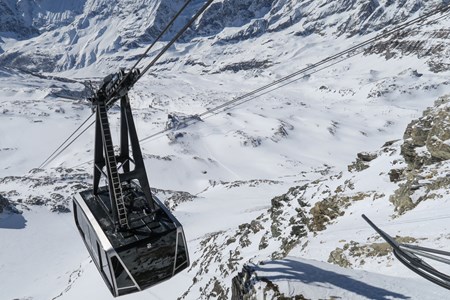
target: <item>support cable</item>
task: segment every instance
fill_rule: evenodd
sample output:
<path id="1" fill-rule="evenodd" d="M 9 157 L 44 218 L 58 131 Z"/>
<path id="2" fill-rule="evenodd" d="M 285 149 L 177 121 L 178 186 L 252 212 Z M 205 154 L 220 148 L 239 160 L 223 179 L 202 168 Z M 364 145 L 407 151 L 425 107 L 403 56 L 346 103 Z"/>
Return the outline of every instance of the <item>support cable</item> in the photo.
<path id="1" fill-rule="evenodd" d="M 146 74 L 151 67 L 155 65 L 155 64 L 160 58 L 185 32 L 200 16 L 212 3 L 215 0 L 210 0 L 206 3 L 202 7 L 191 19 L 177 34 L 161 51 L 147 66 L 141 73 L 139 77 L 137 78 L 136 82 L 144 75 Z"/>
<path id="2" fill-rule="evenodd" d="M 317 67 L 346 55 L 352 56 L 351 53 L 359 49 L 369 45 L 375 42 L 393 34 L 397 33 L 406 28 L 422 21 L 440 12 L 444 12 L 450 8 L 450 5 L 446 5 L 446 6 L 432 11 L 422 16 L 402 24 L 391 30 L 386 31 L 380 34 L 361 43 L 351 47 L 332 56 L 330 56 L 320 61 L 291 74 L 250 92 L 245 94 L 205 112 L 199 116 L 218 110 L 243 99 L 251 96 L 274 86 L 288 80 L 293 78 L 301 74 L 311 70 Z"/>
<path id="3" fill-rule="evenodd" d="M 69 143 L 63 148 L 51 159 L 45 164 L 45 166 L 52 162 L 60 155 L 70 146 L 82 135 L 93 125 L 95 124 L 95 119 L 94 121 L 90 123 L 88 127 L 87 127 L 82 131 Z"/>
<path id="4" fill-rule="evenodd" d="M 155 45 L 162 37 L 172 26 L 176 20 L 186 8 L 190 3 L 193 0 L 187 0 L 181 8 L 171 20 L 160 33 L 158 36 L 153 42 L 146 50 L 141 56 L 135 64 L 131 67 L 130 72 L 128 72 L 126 76 L 122 79 L 121 83 L 125 82 L 128 78 L 132 72 L 138 65 L 147 55 L 150 51 Z"/>
<path id="5" fill-rule="evenodd" d="M 53 159 L 52 157 L 69 141 L 89 120 L 95 114 L 93 113 L 73 132 L 73 133 L 46 159 L 38 168 L 40 169 L 44 167 L 49 163 L 55 159 L 59 154 L 59 152 Z M 75 140 L 70 143 L 69 145 L 73 143 L 80 135 L 79 134 L 76 138 L 75 136 Z M 83 132 L 84 133 L 93 123 L 87 127 Z M 68 147 L 66 146 L 63 150 L 64 150 Z"/>

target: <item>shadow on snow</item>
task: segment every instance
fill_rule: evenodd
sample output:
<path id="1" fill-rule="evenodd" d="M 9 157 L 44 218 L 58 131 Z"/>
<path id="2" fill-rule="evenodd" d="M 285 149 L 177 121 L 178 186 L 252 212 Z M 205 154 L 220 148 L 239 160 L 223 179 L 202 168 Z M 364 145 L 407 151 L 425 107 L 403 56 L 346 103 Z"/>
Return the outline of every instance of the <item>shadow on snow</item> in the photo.
<path id="1" fill-rule="evenodd" d="M 0 229 L 24 229 L 26 226 L 27 221 L 23 216 L 22 214 L 10 213 L 2 213 L 4 214 L 0 214 Z"/>
<path id="2" fill-rule="evenodd" d="M 373 300 L 402 299 L 410 299 L 410 297 L 384 289 L 379 287 L 373 286 L 361 281 L 353 279 L 349 276 L 322 269 L 318 267 L 303 262 L 287 259 L 278 261 L 266 262 L 262 267 L 258 266 L 251 266 L 257 272 L 259 271 L 265 273 L 264 276 L 260 276 L 260 278 L 266 278 L 272 282 L 281 281 L 300 281 L 306 284 L 313 284 L 320 285 L 320 283 L 327 283 Z M 277 273 L 273 275 L 266 275 L 272 272 Z"/>

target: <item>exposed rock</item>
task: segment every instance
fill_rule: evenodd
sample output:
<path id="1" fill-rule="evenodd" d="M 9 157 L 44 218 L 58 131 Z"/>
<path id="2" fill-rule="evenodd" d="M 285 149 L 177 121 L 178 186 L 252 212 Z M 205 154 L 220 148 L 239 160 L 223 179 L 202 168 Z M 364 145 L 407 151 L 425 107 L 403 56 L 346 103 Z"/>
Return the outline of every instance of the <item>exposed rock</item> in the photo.
<path id="1" fill-rule="evenodd" d="M 178 142 L 185 136 L 186 132 L 171 132 L 167 134 L 168 139 L 170 144 L 176 143 Z"/>
<path id="2" fill-rule="evenodd" d="M 442 97 L 436 103 L 444 103 L 435 108 L 430 108 L 425 110 L 422 117 L 410 123 L 407 128 L 404 135 L 404 143 L 401 148 L 401 153 L 411 169 L 419 168 L 424 165 L 428 165 L 433 163 L 450 159 L 450 108 L 446 104 L 448 101 L 448 97 Z"/>
<path id="3" fill-rule="evenodd" d="M 34 169 L 24 176 L 11 176 L 0 178 L 0 182 L 1 192 L 8 196 L 13 203 L 20 203 L 21 209 L 27 209 L 31 206 L 43 206 L 48 207 L 51 211 L 61 213 L 70 212 L 71 198 L 62 195 L 72 195 L 78 191 L 87 189 L 92 185 L 86 180 L 91 180 L 91 175 L 86 173 L 82 170 L 78 170 L 63 168 L 58 168 L 46 173 L 39 169 Z M 17 192 L 21 186 L 20 193 Z"/>
<path id="4" fill-rule="evenodd" d="M 328 262 L 342 267 L 347 268 L 351 266 L 351 264 L 348 260 L 344 253 L 344 250 L 340 248 L 337 248 L 331 252 L 329 258 L 328 257 Z"/>
<path id="5" fill-rule="evenodd" d="M 439 196 L 439 191 L 450 185 L 450 179 L 445 174 L 439 173 L 436 170 L 444 167 L 440 164 L 450 160 L 450 108 L 449 104 L 450 98 L 446 96 L 440 98 L 435 102 L 435 106 L 425 110 L 421 118 L 413 121 L 408 125 L 404 135 L 404 142 L 401 146 L 401 154 L 407 164 L 407 169 L 392 169 L 389 173 L 391 182 L 400 182 L 399 187 L 389 198 L 394 205 L 397 213 L 402 214 L 414 208 L 421 202 L 428 199 L 434 199 Z"/>
<path id="6" fill-rule="evenodd" d="M 191 271 L 195 266 L 196 272 L 191 289 L 197 287 L 201 289 L 202 294 L 206 299 L 214 289 L 214 294 L 220 294 L 220 290 L 210 278 L 209 274 L 214 267 L 214 272 L 222 277 L 220 283 L 223 290 L 227 291 L 227 298 L 231 292 L 224 282 L 231 283 L 232 276 L 243 267 L 245 256 L 248 262 L 249 257 L 261 257 L 265 259 L 274 258 L 284 258 L 295 247 L 307 241 L 303 239 L 307 235 L 308 231 L 307 205 L 302 196 L 306 188 L 306 185 L 291 188 L 286 194 L 273 198 L 269 209 L 251 222 L 242 224 L 237 229 L 212 234 L 202 240 L 196 254 L 198 258 L 192 264 Z M 259 248 L 258 254 L 254 252 L 255 247 Z"/>
<path id="7" fill-rule="evenodd" d="M 345 244 L 342 248 L 337 248 L 331 252 L 329 257 L 328 262 L 347 268 L 357 267 L 365 264 L 367 259 L 371 259 L 379 257 L 389 257 L 392 253 L 392 248 L 389 244 L 385 242 L 365 244 L 361 244 L 355 241 L 351 241 Z M 416 238 L 406 236 L 402 237 L 396 236 L 395 240 L 400 243 L 407 243 L 409 244 L 418 242 Z"/>
<path id="8" fill-rule="evenodd" d="M 20 214 L 23 213 L 17 209 L 14 204 L 13 204 L 7 199 L 1 195 L 0 196 L 0 213 L 6 212 Z"/>
<path id="9" fill-rule="evenodd" d="M 390 179 L 390 182 L 394 182 L 395 183 L 401 180 L 402 178 L 402 176 L 405 170 L 403 169 L 391 169 L 388 174 Z"/>
<path id="10" fill-rule="evenodd" d="M 344 215 L 344 208 L 346 208 L 342 206 L 347 206 L 348 199 L 343 199 L 336 195 L 326 199 L 322 201 L 317 202 L 314 206 L 310 211 L 312 218 L 310 228 L 313 231 L 321 231 L 326 229 L 326 224 L 340 216 Z"/>
<path id="11" fill-rule="evenodd" d="M 211 293 L 208 295 L 215 299 L 222 300 L 227 300 L 227 293 L 226 288 L 225 290 L 215 276 L 212 280 L 213 280 L 213 287 Z"/>
<path id="12" fill-rule="evenodd" d="M 242 269 L 232 280 L 232 291 L 231 300 L 251 300 L 251 295 L 255 293 L 253 286 L 250 280 L 253 274 L 253 269 L 245 265 L 244 265 Z"/>
<path id="13" fill-rule="evenodd" d="M 306 300 L 306 298 L 301 294 L 289 297 L 280 292 L 279 288 L 276 282 L 264 277 L 260 277 L 254 267 L 244 265 L 241 272 L 238 273 L 232 280 L 232 291 L 231 300 L 254 300 L 258 299 L 277 300 Z"/>
<path id="14" fill-rule="evenodd" d="M 183 191 L 164 190 L 160 189 L 152 188 L 152 193 L 156 194 L 164 203 L 170 210 L 175 210 L 178 205 L 185 202 L 189 202 L 192 201 L 198 197 L 187 192 Z"/>
<path id="15" fill-rule="evenodd" d="M 62 213 L 68 213 L 72 211 L 67 207 L 63 205 L 59 204 L 56 205 L 51 207 L 51 211 L 53 212 Z"/>
<path id="16" fill-rule="evenodd" d="M 357 154 L 357 158 L 364 162 L 369 162 L 377 158 L 378 155 L 375 153 L 362 152 Z"/>
<path id="17" fill-rule="evenodd" d="M 253 60 L 230 64 L 225 66 L 221 68 L 216 72 L 213 73 L 221 73 L 227 71 L 231 71 L 235 73 L 239 72 L 240 71 L 253 70 L 257 70 L 266 69 L 274 65 L 273 64 L 272 62 L 268 60 L 258 61 L 253 59 Z"/>
<path id="18" fill-rule="evenodd" d="M 253 187 L 257 187 L 263 184 L 271 185 L 275 185 L 283 183 L 281 181 L 262 179 L 253 179 L 251 180 L 240 180 L 229 182 L 222 181 L 218 182 L 213 182 L 213 185 L 220 184 L 224 186 L 225 188 L 230 189 L 243 186 Z"/>
<path id="19" fill-rule="evenodd" d="M 345 209 L 349 206 L 355 201 L 359 201 L 364 199 L 373 197 L 374 199 L 380 196 L 377 193 L 373 192 L 371 194 L 367 193 L 359 192 L 352 195 L 343 195 L 339 193 L 333 194 L 325 199 L 321 201 L 316 202 L 310 211 L 311 218 L 309 224 L 309 229 L 312 231 L 321 231 L 326 229 L 326 225 L 336 218 L 345 214 Z"/>
<path id="20" fill-rule="evenodd" d="M 393 140 L 391 141 L 385 142 L 382 147 L 383 148 L 391 147 L 393 145 L 397 142 L 401 140 Z"/>
<path id="21" fill-rule="evenodd" d="M 411 197 L 414 192 L 413 187 L 417 186 L 417 182 L 413 179 L 399 185 L 401 186 L 395 191 L 393 195 L 390 196 L 389 200 L 394 204 L 396 212 L 402 214 L 406 211 L 413 209 L 419 202 L 414 202 Z"/>
<path id="22" fill-rule="evenodd" d="M 240 136 L 241 136 L 242 142 L 240 143 L 244 146 L 251 146 L 256 148 L 262 144 L 263 138 L 258 136 L 252 136 L 245 132 L 241 130 L 237 130 L 235 133 Z"/>
<path id="23" fill-rule="evenodd" d="M 435 166 L 433 165 L 420 171 L 414 170 L 408 172 L 406 181 L 400 184 L 399 187 L 389 199 L 394 205 L 397 213 L 402 214 L 416 207 L 420 202 L 431 199 L 437 199 L 441 198 L 445 195 L 449 185 L 450 185 L 450 177 L 445 174 L 438 174 Z"/>
<path id="24" fill-rule="evenodd" d="M 275 142 L 278 142 L 289 135 L 288 132 L 288 130 L 293 130 L 294 128 L 295 127 L 286 122 L 281 121 L 281 123 L 275 131 L 276 132 L 272 135 L 271 140 Z"/>
<path id="25" fill-rule="evenodd" d="M 355 171 L 358 172 L 362 171 L 370 167 L 367 163 L 377 158 L 378 155 L 375 153 L 362 152 L 357 154 L 357 157 L 355 162 L 348 166 L 348 171 L 351 172 Z"/>
<path id="26" fill-rule="evenodd" d="M 176 130 L 184 128 L 192 124 L 200 121 L 204 121 L 197 115 L 188 115 L 180 113 L 171 113 L 169 114 L 168 115 L 168 119 L 166 123 L 165 128 L 166 130 L 173 129 L 171 130 Z"/>

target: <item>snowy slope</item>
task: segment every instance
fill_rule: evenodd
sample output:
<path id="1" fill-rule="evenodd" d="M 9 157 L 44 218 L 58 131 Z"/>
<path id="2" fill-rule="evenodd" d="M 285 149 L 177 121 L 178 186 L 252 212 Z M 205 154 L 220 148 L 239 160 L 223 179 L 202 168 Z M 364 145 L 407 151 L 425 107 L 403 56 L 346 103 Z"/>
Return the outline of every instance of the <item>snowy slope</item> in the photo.
<path id="1" fill-rule="evenodd" d="M 429 243 L 439 240 L 439 247 L 448 248 L 439 213 L 445 206 L 445 202 L 425 202 L 429 209 L 420 207 L 400 216 L 388 199 L 399 187 L 387 175 L 394 161 L 401 159 L 399 143 L 373 161 L 369 169 L 357 173 L 346 171 L 358 152 L 379 150 L 386 141 L 401 139 L 405 128 L 439 97 L 450 92 L 445 54 L 448 50 L 447 36 L 436 34 L 448 27 L 448 21 L 444 19 L 399 38 L 404 43 L 391 43 L 387 40 L 366 52 L 272 92 L 223 112 L 205 117 L 202 122 L 145 140 L 142 144 L 148 175 L 155 193 L 171 206 L 185 228 L 193 267 L 168 282 L 124 299 L 229 298 L 232 278 L 250 261 L 254 263 L 291 256 L 327 261 L 333 251 L 348 261 L 348 267 L 397 276 L 389 279 L 380 275 L 341 270 L 334 267 L 293 258 L 295 264 L 309 264 L 326 272 L 340 273 L 378 289 L 395 298 L 432 299 L 445 298 L 445 291 L 417 278 L 412 283 L 405 279 L 415 276 L 388 256 L 361 260 L 353 254 L 368 242 L 377 243 L 374 232 L 358 217 L 363 211 L 392 233 L 427 239 Z M 0 286 L 5 299 L 111 299 L 86 251 L 68 212 L 73 194 L 91 185 L 93 134 L 91 129 L 44 170 L 35 170 L 58 145 L 92 113 L 86 101 L 65 99 L 84 96 L 84 84 L 63 79 L 97 79 L 121 66 L 128 66 L 151 40 L 182 1 L 86 1 L 82 11 L 74 9 L 73 22 L 66 26 L 58 22 L 64 18 L 55 16 L 42 19 L 41 35 L 20 42 L 10 36 L 3 36 L 0 75 L 0 194 L 24 213 L 0 213 L 0 238 L 8 243 L 0 248 Z M 199 31 L 192 31 L 130 93 L 139 136 L 144 139 L 166 127 L 168 113 L 197 114 L 351 46 L 371 35 L 382 26 L 415 16 L 432 7 L 433 1 L 370 1 L 344 1 L 340 6 L 327 1 L 239 1 L 216 2 L 196 25 Z M 308 222 L 295 210 L 298 206 L 308 219 L 327 215 L 310 213 L 316 203 L 331 197 L 340 185 L 343 197 L 368 200 L 352 202 L 336 200 L 343 215 L 319 230 L 306 228 Z M 359 294 L 339 275 L 335 284 L 326 284 L 324 289 L 313 284 L 290 285 L 284 290 L 301 289 L 306 297 L 315 299 L 328 296 L 371 298 L 371 294 Z M 410 222 L 425 219 L 430 215 L 439 216 L 416 233 Z M 416 39 L 426 40 L 426 44 L 405 52 L 403 46 Z M 116 142 L 118 110 L 113 108 L 110 115 Z M 25 68 L 37 73 L 25 73 L 15 67 Z"/>
<path id="2" fill-rule="evenodd" d="M 394 299 L 444 299 L 448 297 L 448 292 L 443 289 L 438 289 L 430 283 L 424 284 L 418 279 L 403 279 L 361 271 L 352 271 L 321 262 L 291 257 L 280 260 L 270 261 L 257 266 L 247 266 L 252 275 L 248 280 L 253 280 L 257 283 L 254 285 L 255 291 L 252 295 L 257 299 L 279 299 L 284 296 L 289 299 Z M 266 285 L 267 280 L 273 284 L 272 289 Z M 421 290 L 417 290 L 417 285 L 423 286 Z"/>

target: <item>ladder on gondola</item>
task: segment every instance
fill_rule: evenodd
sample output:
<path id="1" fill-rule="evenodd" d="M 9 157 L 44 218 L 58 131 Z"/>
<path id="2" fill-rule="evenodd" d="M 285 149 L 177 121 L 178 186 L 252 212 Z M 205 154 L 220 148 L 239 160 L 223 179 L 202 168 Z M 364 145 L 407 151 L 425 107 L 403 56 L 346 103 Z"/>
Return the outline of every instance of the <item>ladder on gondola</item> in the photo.
<path id="1" fill-rule="evenodd" d="M 117 214 L 119 228 L 127 228 L 129 227 L 126 208 L 122 190 L 122 187 L 119 176 L 116 158 L 114 151 L 109 123 L 107 113 L 106 104 L 102 101 L 97 101 L 97 119 L 101 128 L 101 132 L 103 143 L 106 165 L 109 181 L 109 190 L 113 206 L 115 202 L 115 207 Z M 100 168 L 100 166 L 96 164 L 95 168 Z"/>

